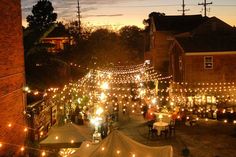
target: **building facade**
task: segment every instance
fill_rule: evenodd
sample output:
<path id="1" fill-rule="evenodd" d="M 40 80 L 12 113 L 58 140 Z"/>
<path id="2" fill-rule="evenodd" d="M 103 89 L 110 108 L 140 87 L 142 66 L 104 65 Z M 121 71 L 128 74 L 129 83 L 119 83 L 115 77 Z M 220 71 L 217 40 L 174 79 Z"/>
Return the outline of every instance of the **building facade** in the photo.
<path id="1" fill-rule="evenodd" d="M 191 83 L 196 82 L 232 82 L 236 81 L 236 61 L 235 63 L 236 55 L 236 30 L 232 27 L 217 18 L 213 17 L 208 21 L 194 30 L 187 36 L 175 36 L 174 41 L 170 47 L 169 52 L 169 59 L 170 61 L 169 72 L 173 77 L 173 81 L 180 82 L 187 82 Z"/>
<path id="2" fill-rule="evenodd" d="M 23 91 L 24 81 L 25 83 L 24 62 L 24 57 L 23 42 L 21 16 L 21 5 L 20 0 L 0 0 L 0 21 L 1 19 L 0 28 L 0 67 L 0 125 L 0 141 L 1 143 L 0 156 L 17 156 L 22 153 L 21 150 L 21 146 L 24 146 L 25 138 L 25 134 L 24 130 L 26 126 L 25 123 L 24 117 L 25 99 Z"/>
<path id="3" fill-rule="evenodd" d="M 149 14 L 150 21 L 149 25 L 150 29 L 150 51 L 145 55 L 151 60 L 154 67 L 162 74 L 173 77 L 168 81 L 169 83 L 164 87 L 160 87 L 160 89 L 165 88 L 168 93 L 165 97 L 172 101 L 173 103 L 184 107 L 188 106 L 192 110 L 196 109 L 202 117 L 217 118 L 225 116 L 224 120 L 232 121 L 236 120 L 236 91 L 235 87 L 236 79 L 236 29 L 216 17 L 202 17 L 201 15 L 179 16 L 166 16 L 154 13 Z M 204 109 L 204 112 L 200 112 L 199 108 Z M 158 81 L 162 83 L 166 81 Z"/>
<path id="4" fill-rule="evenodd" d="M 168 68 L 170 63 L 169 60 L 169 53 L 170 47 L 174 41 L 175 35 L 179 34 L 183 34 L 192 30 L 196 28 L 206 20 L 206 18 L 205 18 L 200 15 L 178 16 L 166 16 L 162 14 L 158 13 L 151 13 L 149 16 L 149 24 L 150 30 L 149 34 L 150 38 L 150 51 L 145 54 L 145 55 L 149 57 L 144 59 L 150 59 L 155 69 L 164 75 L 168 75 L 169 73 L 169 68 Z"/>

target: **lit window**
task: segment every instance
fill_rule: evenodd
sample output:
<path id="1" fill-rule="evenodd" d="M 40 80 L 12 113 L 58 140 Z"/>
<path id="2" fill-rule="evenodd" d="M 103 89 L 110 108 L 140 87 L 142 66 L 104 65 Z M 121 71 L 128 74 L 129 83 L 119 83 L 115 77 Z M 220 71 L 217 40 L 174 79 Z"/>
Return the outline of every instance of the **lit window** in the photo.
<path id="1" fill-rule="evenodd" d="M 213 69 L 213 56 L 205 56 L 204 59 L 204 69 Z"/>

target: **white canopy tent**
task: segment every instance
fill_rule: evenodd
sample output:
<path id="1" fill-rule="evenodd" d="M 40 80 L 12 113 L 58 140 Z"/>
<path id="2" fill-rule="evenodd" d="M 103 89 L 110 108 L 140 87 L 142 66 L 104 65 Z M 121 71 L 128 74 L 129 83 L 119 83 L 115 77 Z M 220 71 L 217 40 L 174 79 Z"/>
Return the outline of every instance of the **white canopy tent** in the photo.
<path id="1" fill-rule="evenodd" d="M 79 147 L 83 141 L 91 139 L 91 138 L 86 137 L 86 133 L 87 135 L 92 133 L 87 130 L 89 129 L 83 128 L 72 123 L 68 123 L 62 126 L 55 126 L 49 131 L 48 136 L 47 138 L 40 142 L 40 146 L 42 147 L 57 148 L 66 148 Z"/>
<path id="2" fill-rule="evenodd" d="M 149 146 L 144 145 L 133 140 L 122 133 L 120 131 L 114 130 L 104 140 L 97 144 L 94 144 L 88 141 L 83 142 L 78 150 L 73 154 L 69 157 L 118 157 L 116 156 L 125 157 L 173 157 L 173 151 L 172 146 L 151 147 Z"/>

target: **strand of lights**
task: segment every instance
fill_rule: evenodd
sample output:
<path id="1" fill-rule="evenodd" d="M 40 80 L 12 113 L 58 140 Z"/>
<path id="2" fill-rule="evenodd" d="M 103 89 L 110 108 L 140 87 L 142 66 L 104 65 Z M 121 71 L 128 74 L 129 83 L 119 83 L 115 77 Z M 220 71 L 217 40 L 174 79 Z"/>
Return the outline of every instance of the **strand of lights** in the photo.
<path id="1" fill-rule="evenodd" d="M 0 149 L 4 148 L 4 146 L 11 147 L 15 147 L 19 149 L 19 151 L 23 153 L 24 152 L 27 150 L 32 150 L 36 151 L 41 152 L 41 156 L 43 157 L 48 155 L 46 154 L 54 154 L 56 153 L 48 150 L 39 149 L 23 145 L 13 144 L 14 143 L 1 142 L 0 140 Z"/>

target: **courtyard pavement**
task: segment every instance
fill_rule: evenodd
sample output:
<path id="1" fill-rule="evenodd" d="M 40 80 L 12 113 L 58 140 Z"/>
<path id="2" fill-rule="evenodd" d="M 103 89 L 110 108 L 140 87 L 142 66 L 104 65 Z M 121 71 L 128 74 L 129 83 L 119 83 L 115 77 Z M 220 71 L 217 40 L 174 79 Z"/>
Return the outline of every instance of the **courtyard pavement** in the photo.
<path id="1" fill-rule="evenodd" d="M 146 124 L 147 120 L 143 119 L 142 114 L 135 114 L 129 115 L 125 115 L 119 116 L 119 121 L 114 124 L 118 129 L 131 138 L 141 143 L 149 146 L 153 146 L 172 145 L 174 152 L 174 157 L 182 157 L 182 151 L 186 146 L 190 151 L 190 157 L 236 157 L 236 125 L 232 124 L 226 124 L 222 122 L 214 120 L 205 121 L 200 119 L 195 126 L 187 126 L 182 122 L 176 123 L 176 134 L 173 136 L 168 136 L 166 139 L 164 136 L 160 136 L 148 137 L 148 128 Z"/>

